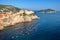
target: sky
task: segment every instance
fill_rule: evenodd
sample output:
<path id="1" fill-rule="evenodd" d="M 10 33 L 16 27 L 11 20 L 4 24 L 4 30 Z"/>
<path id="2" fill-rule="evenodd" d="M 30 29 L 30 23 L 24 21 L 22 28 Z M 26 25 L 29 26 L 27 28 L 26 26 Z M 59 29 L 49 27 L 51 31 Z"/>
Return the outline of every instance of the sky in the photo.
<path id="1" fill-rule="evenodd" d="M 46 9 L 52 9 L 59 10 L 60 12 L 60 0 L 0 0 L 0 4 L 11 5 L 21 8 L 29 9 L 33 10 L 37 10 Z"/>

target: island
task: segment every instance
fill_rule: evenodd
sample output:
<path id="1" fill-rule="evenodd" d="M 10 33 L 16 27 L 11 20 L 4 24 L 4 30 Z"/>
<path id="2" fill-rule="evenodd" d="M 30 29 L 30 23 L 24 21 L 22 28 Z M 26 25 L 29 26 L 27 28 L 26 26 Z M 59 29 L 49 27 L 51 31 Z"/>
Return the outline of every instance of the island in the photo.
<path id="1" fill-rule="evenodd" d="M 31 10 L 21 9 L 18 8 L 10 5 L 0 5 L 0 30 L 3 30 L 4 28 L 9 26 L 14 25 L 17 23 L 26 22 L 32 22 L 32 20 L 38 19 L 38 15 L 37 17 L 34 13 L 35 12 Z"/>
<path id="2" fill-rule="evenodd" d="M 44 10 L 40 10 L 37 12 L 44 13 L 55 13 L 56 11 L 52 9 L 46 9 Z"/>

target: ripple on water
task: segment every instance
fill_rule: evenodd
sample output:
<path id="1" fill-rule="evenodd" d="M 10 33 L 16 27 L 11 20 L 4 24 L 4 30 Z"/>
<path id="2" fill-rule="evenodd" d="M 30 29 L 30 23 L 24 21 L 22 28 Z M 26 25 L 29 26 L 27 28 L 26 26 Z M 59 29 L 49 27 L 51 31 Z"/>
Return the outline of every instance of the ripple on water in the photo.
<path id="1" fill-rule="evenodd" d="M 1 32 L 0 33 L 1 37 L 0 35 L 0 39 L 4 40 L 2 39 L 11 40 L 12 39 L 13 40 L 17 40 L 15 39 L 22 40 L 24 39 L 25 40 L 29 39 L 29 35 L 30 37 L 32 33 L 33 34 L 36 30 L 37 23 L 36 20 L 30 23 L 19 23 L 13 26 L 7 27 Z M 35 27 L 35 25 L 36 25 L 36 26 Z M 1 36 L 1 34 L 2 34 L 2 35 Z"/>

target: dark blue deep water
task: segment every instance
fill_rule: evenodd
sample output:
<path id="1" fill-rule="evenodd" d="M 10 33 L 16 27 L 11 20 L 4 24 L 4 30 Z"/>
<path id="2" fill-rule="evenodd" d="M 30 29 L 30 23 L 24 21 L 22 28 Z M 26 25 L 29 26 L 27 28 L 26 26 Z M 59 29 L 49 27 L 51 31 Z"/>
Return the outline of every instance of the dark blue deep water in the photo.
<path id="1" fill-rule="evenodd" d="M 7 27 L 5 29 L 1 31 L 0 32 L 0 40 L 60 40 L 60 12 L 57 12 L 53 14 L 49 14 L 45 13 L 44 14 L 36 12 L 35 13 L 40 19 L 32 21 L 31 23 L 20 23 L 13 26 Z"/>

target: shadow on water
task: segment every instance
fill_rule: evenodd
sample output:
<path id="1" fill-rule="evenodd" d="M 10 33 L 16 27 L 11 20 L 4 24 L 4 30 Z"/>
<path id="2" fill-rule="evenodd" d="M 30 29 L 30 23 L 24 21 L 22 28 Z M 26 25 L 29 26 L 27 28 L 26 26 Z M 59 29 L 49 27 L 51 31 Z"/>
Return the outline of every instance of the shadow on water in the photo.
<path id="1" fill-rule="evenodd" d="M 13 26 L 8 27 L 7 26 L 4 30 L 0 31 L 0 40 L 29 40 L 30 38 L 29 39 L 30 35 L 35 34 L 33 33 L 37 31 L 37 30 L 35 26 L 37 26 L 37 22 L 36 21 L 38 20 L 35 20 L 30 23 L 19 23 Z"/>
<path id="2" fill-rule="evenodd" d="M 8 27 L 7 26 L 4 30 L 0 31 L 0 40 L 60 40 L 60 13 L 59 15 L 60 12 L 58 12 L 54 14 L 41 14 L 37 12 L 35 14 L 40 17 L 40 19 L 32 21 L 31 23 L 19 23 L 13 26 Z"/>

